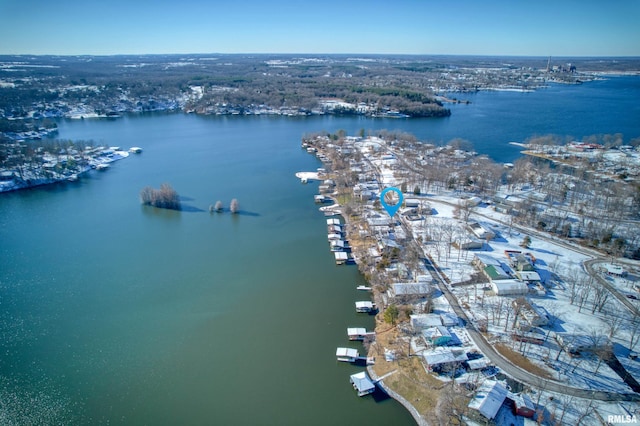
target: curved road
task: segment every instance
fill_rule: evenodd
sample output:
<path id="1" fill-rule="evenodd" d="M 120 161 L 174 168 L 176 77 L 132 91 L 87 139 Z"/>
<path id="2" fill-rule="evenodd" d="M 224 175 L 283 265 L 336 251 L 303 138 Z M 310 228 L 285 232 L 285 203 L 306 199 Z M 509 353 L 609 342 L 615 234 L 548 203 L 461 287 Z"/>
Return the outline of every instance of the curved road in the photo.
<path id="1" fill-rule="evenodd" d="M 630 300 L 613 286 L 607 280 L 603 279 L 600 273 L 594 271 L 593 266 L 599 263 L 606 263 L 606 261 L 599 259 L 592 259 L 584 262 L 583 264 L 587 273 L 596 279 L 600 285 L 604 287 L 615 297 L 636 317 L 640 317 L 640 311 L 634 304 L 631 300 Z"/>
<path id="2" fill-rule="evenodd" d="M 632 393 L 620 393 L 585 389 L 566 385 L 557 381 L 542 378 L 515 365 L 497 352 L 494 348 L 476 328 L 459 304 L 457 299 L 450 291 L 441 275 L 430 258 L 425 255 L 425 263 L 427 268 L 456 314 L 465 321 L 465 328 L 473 341 L 482 352 L 486 356 L 499 368 L 505 373 L 517 380 L 536 388 L 582 398 L 606 401 L 629 401 L 640 402 L 640 394 Z M 584 262 L 586 271 L 593 276 L 627 307 L 635 314 L 640 314 L 638 310 L 629 300 L 593 271 L 592 265 L 602 260 L 598 258 Z M 588 250 L 581 250 L 566 242 L 556 240 L 531 229 L 524 229 L 516 225 L 511 224 L 514 228 L 542 239 L 550 240 L 571 250 L 585 254 Z M 413 236 L 406 224 L 401 221 L 403 227 L 407 235 Z M 487 218 L 505 225 L 509 225 L 493 218 Z M 589 255 L 599 255 L 589 250 Z M 446 204 L 454 204 L 441 200 L 437 200 Z M 485 216 L 477 212 L 473 213 L 479 216 Z"/>
<path id="3" fill-rule="evenodd" d="M 442 278 L 429 259 L 427 259 L 427 268 L 438 283 L 439 288 L 443 293 L 456 314 L 465 321 L 465 327 L 468 333 L 474 342 L 482 352 L 486 356 L 499 368 L 505 373 L 517 380 L 521 382 L 543 390 L 556 392 L 572 396 L 590 399 L 595 399 L 605 401 L 640 401 L 640 395 L 633 393 L 621 393 L 601 391 L 595 391 L 566 385 L 562 383 L 552 380 L 544 379 L 521 368 L 515 365 L 498 353 L 494 348 L 476 328 L 474 324 L 469 319 L 455 297 L 444 283 Z"/>

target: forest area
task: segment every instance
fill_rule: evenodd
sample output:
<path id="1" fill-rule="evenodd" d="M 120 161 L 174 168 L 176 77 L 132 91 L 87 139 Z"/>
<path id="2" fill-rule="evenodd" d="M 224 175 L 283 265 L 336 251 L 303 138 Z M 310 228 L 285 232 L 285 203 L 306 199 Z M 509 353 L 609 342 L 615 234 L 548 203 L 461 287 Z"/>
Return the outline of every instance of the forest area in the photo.
<path id="1" fill-rule="evenodd" d="M 220 114 L 291 113 L 375 114 L 381 111 L 392 111 L 413 117 L 447 116 L 451 113 L 439 97 L 445 93 L 474 91 L 501 88 L 536 90 L 551 81 L 575 84 L 593 79 L 593 72 L 623 72 L 640 69 L 636 58 L 613 58 L 609 60 L 582 58 L 555 58 L 554 63 L 571 63 L 571 71 L 548 73 L 548 57 L 519 58 L 459 56 L 379 55 L 239 55 L 194 55 L 68 56 L 0 56 L 0 129 L 16 127 L 3 119 L 40 119 L 65 117 L 81 111 L 108 117 L 127 112 L 180 110 L 205 114 Z M 366 110 L 348 109 L 322 110 L 322 100 L 338 98 L 351 105 L 366 104 Z"/>

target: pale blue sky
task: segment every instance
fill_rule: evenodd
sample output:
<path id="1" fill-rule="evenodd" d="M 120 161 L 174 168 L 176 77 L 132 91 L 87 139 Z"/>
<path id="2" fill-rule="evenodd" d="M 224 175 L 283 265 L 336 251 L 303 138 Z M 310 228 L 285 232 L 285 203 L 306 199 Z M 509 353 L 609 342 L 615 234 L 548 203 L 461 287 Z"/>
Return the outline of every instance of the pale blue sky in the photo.
<path id="1" fill-rule="evenodd" d="M 452 54 L 559 56 L 640 56 L 640 0 L 538 0 L 534 1 L 514 0 L 473 1 L 469 0 L 340 0 L 301 1 L 267 0 L 203 1 L 191 0 L 109 0 L 91 1 L 69 0 L 0 0 L 0 54 L 98 54 L 219 53 L 343 53 Z"/>

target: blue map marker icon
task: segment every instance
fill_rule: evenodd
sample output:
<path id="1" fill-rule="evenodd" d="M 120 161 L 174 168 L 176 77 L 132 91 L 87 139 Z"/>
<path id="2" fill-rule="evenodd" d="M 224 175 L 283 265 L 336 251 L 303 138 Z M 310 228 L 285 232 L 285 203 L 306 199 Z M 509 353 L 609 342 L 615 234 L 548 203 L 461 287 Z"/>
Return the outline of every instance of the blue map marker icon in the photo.
<path id="1" fill-rule="evenodd" d="M 403 196 L 402 191 L 395 187 L 388 187 L 381 192 L 380 197 L 381 204 L 390 216 L 393 217 L 399 209 L 403 201 Z M 390 205 L 385 202 L 385 198 L 386 192 L 395 192 L 398 196 L 398 202 L 394 205 Z"/>

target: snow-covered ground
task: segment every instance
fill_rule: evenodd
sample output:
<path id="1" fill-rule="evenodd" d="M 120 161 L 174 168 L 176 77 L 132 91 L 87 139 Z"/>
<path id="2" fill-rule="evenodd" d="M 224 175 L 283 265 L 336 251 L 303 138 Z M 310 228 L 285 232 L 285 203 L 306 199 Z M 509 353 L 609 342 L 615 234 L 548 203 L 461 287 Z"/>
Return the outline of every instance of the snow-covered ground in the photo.
<path id="1" fill-rule="evenodd" d="M 563 350 L 555 339 L 556 333 L 580 334 L 593 339 L 610 339 L 615 355 L 633 377 L 640 381 L 640 360 L 629 359 L 629 353 L 638 349 L 630 347 L 634 325 L 638 321 L 616 298 L 609 296 L 600 312 L 588 297 L 581 307 L 575 298 L 571 304 L 571 278 L 584 282 L 590 278 L 581 263 L 593 257 L 578 248 L 572 249 L 564 242 L 540 236 L 533 230 L 525 232 L 509 224 L 509 217 L 496 212 L 489 206 L 481 204 L 473 209 L 468 221 L 476 222 L 495 233 L 496 237 L 489 241 L 482 241 L 482 248 L 474 250 L 458 250 L 452 242 L 462 241 L 469 233 L 465 222 L 454 217 L 461 200 L 450 196 L 428 196 L 422 198 L 428 201 L 433 214 L 420 221 L 409 222 L 415 237 L 422 237 L 424 251 L 433 258 L 450 281 L 452 290 L 471 318 L 483 318 L 487 320 L 489 334 L 493 343 L 503 343 L 549 373 L 552 378 L 567 385 L 593 390 L 621 393 L 633 393 L 632 389 L 604 362 L 596 355 L 588 352 L 573 357 Z M 488 283 L 455 286 L 480 272 L 470 263 L 477 252 L 487 255 L 506 263 L 505 249 L 531 253 L 535 259 L 535 268 L 544 283 L 546 294 L 526 294 L 527 299 L 548 313 L 549 325 L 537 328 L 545 342 L 541 345 L 514 341 L 511 337 L 515 324 L 510 304 L 516 297 L 496 296 Z M 566 396 L 545 392 L 543 402 L 557 418 L 564 413 L 563 424 L 579 420 L 585 425 L 588 420 L 579 418 L 587 411 L 601 411 L 600 415 L 607 421 L 607 415 L 634 415 L 640 407 L 637 403 L 611 404 L 572 398 L 570 405 Z M 634 286 L 640 282 L 632 270 L 626 277 L 613 277 L 602 275 L 622 293 L 640 297 Z M 435 301 L 436 309 L 446 310 L 447 301 L 439 298 Z M 527 249 L 520 246 L 525 236 L 530 236 L 531 242 Z M 420 350 L 419 345 L 414 345 L 414 350 Z M 463 376 L 457 380 L 469 380 Z"/>

